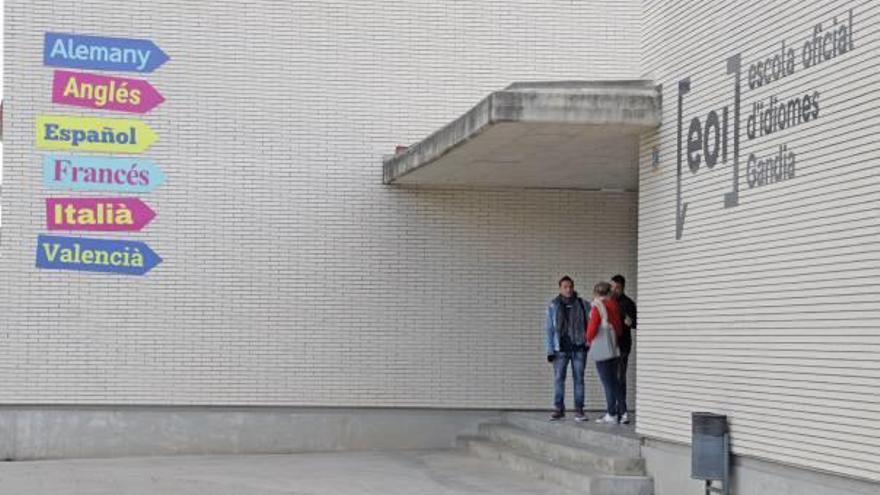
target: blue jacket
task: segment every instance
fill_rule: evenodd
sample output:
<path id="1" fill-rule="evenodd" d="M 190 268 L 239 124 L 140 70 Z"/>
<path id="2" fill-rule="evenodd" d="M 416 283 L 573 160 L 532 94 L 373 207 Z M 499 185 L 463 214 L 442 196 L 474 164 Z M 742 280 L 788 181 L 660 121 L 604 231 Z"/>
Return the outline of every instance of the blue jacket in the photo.
<path id="1" fill-rule="evenodd" d="M 556 325 L 557 306 L 554 302 L 555 298 L 549 302 L 546 310 L 544 327 L 545 333 L 545 346 L 546 354 L 550 355 L 560 351 L 560 340 Z M 591 303 L 585 303 L 581 297 L 576 298 L 584 305 L 585 311 L 585 318 L 589 318 L 590 311 L 591 307 Z"/>

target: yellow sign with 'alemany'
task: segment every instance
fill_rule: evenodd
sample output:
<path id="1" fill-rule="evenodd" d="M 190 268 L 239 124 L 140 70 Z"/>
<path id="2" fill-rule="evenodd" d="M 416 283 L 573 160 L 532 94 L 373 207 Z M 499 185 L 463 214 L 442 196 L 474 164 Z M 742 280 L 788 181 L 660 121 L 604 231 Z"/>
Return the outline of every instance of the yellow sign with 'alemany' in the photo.
<path id="1" fill-rule="evenodd" d="M 36 144 L 38 148 L 49 150 L 84 151 L 108 153 L 141 153 L 150 147 L 158 138 L 151 128 L 140 120 L 132 119 L 54 115 L 39 115 L 36 121 Z"/>

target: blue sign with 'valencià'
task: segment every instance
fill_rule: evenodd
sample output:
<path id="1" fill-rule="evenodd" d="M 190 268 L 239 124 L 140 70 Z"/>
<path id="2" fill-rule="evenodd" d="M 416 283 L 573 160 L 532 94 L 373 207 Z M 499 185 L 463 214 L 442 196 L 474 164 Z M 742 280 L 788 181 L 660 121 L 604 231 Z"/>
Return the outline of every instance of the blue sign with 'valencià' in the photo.
<path id="1" fill-rule="evenodd" d="M 44 38 L 44 64 L 50 66 L 97 70 L 124 71 L 146 73 L 152 72 L 169 60 L 169 56 L 150 40 L 142 39 L 117 38 L 61 33 L 46 32 Z"/>
<path id="2" fill-rule="evenodd" d="M 129 275 L 143 275 L 163 261 L 149 246 L 142 242 L 122 240 L 39 235 L 37 240 L 36 263 L 37 268 L 114 273 Z"/>

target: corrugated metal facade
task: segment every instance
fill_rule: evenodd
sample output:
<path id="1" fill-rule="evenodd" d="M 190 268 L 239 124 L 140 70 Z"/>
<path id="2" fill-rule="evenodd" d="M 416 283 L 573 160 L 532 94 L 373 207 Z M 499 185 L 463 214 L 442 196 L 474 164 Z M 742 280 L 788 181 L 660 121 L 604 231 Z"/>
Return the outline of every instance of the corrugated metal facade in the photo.
<path id="1" fill-rule="evenodd" d="M 880 480 L 880 162 L 880 60 L 880 1 L 722 1 L 700 2 L 662 0 L 644 2 L 642 49 L 644 74 L 663 85 L 664 123 L 655 135 L 645 136 L 641 150 L 639 224 L 639 433 L 662 440 L 690 442 L 690 412 L 709 411 L 730 415 L 734 453 L 861 478 Z M 652 166 L 653 154 L 659 153 L 659 164 Z"/>

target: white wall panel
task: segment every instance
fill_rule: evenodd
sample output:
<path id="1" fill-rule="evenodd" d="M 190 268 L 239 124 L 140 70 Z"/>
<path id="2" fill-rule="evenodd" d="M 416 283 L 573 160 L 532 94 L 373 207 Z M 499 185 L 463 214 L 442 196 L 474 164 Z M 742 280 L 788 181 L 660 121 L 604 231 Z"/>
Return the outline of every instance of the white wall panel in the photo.
<path id="1" fill-rule="evenodd" d="M 690 442 L 690 413 L 708 410 L 730 416 L 734 453 L 880 481 L 880 298 L 880 146 L 876 137 L 880 122 L 878 60 L 880 53 L 880 3 L 867 1 L 643 1 L 642 70 L 663 86 L 664 112 L 662 128 L 642 139 L 639 211 L 639 294 L 640 298 L 638 432 L 670 441 Z M 774 95 L 783 100 L 819 91 L 819 117 L 764 136 L 747 136 L 748 117 L 755 102 L 765 102 Z M 728 131 L 718 133 L 727 144 L 727 157 L 710 169 L 704 159 L 696 174 L 688 166 L 689 125 L 696 116 L 704 130 L 710 110 L 720 115 L 728 108 Z M 811 67 L 804 67 L 800 51 L 819 22 L 826 28 L 845 23 L 853 13 L 853 50 Z M 794 178 L 750 188 L 747 173 L 748 157 L 771 155 L 780 144 L 797 154 Z M 750 89 L 749 66 L 780 51 L 781 42 L 797 48 L 794 72 L 772 83 Z M 725 193 L 732 191 L 734 174 L 734 77 L 727 72 L 727 60 L 738 54 L 741 58 L 738 206 L 725 207 Z M 682 98 L 680 199 L 687 207 L 680 239 L 677 235 L 679 81 L 690 78 L 690 90 Z M 660 165 L 652 168 L 651 155 L 657 149 Z"/>

